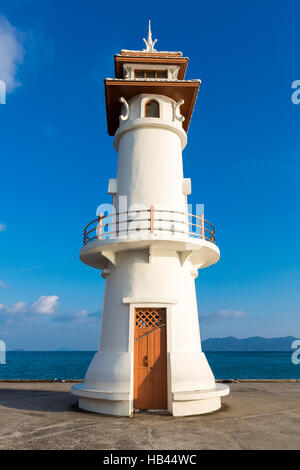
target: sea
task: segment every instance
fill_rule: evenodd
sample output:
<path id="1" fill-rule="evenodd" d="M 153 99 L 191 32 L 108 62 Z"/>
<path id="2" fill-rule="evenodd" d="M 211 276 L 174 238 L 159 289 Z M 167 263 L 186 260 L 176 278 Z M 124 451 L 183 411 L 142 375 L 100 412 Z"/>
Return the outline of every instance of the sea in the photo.
<path id="1" fill-rule="evenodd" d="M 87 369 L 96 351 L 58 351 L 42 352 L 36 351 L 32 352 L 26 351 L 8 351 L 6 354 L 6 364 L 0 364 L 0 379 L 47 379 L 51 380 L 78 379 L 83 379 Z M 206 356 L 214 374 L 216 379 L 300 379 L 300 364 L 297 365 L 292 362 L 292 352 L 205 352 Z"/>

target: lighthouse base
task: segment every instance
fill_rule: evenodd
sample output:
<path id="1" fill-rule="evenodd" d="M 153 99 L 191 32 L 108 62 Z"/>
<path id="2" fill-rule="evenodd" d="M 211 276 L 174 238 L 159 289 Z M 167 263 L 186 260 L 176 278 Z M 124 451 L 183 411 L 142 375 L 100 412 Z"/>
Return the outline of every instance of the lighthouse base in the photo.
<path id="1" fill-rule="evenodd" d="M 112 401 L 100 399 L 93 399 L 89 398 L 79 397 L 78 405 L 81 409 L 92 412 L 102 414 L 114 415 L 119 416 L 129 416 L 133 413 L 131 413 L 130 401 Z"/>
<path id="2" fill-rule="evenodd" d="M 187 416 L 205 414 L 218 410 L 221 406 L 221 397 L 229 394 L 229 387 L 224 384 L 216 384 L 214 389 L 204 391 L 182 392 L 172 394 L 173 396 L 171 414 L 174 416 Z M 103 393 L 84 389 L 80 383 L 72 387 L 72 393 L 78 396 L 79 400 L 78 407 L 84 410 L 96 413 L 123 416 L 131 416 L 133 411 L 131 400 L 110 400 L 103 397 Z"/>
<path id="3" fill-rule="evenodd" d="M 212 412 L 218 410 L 221 406 L 221 398 L 209 398 L 205 400 L 199 400 L 190 402 L 173 402 L 173 416 L 187 416 L 204 414 Z"/>
<path id="4" fill-rule="evenodd" d="M 228 386 L 224 384 L 220 384 L 216 383 L 214 388 L 211 390 L 173 393 L 172 412 L 172 416 L 186 416 L 202 414 L 209 413 L 218 410 L 221 406 L 221 397 L 229 394 L 230 390 Z"/>
<path id="5" fill-rule="evenodd" d="M 79 400 L 79 408 L 96 413 L 124 416 L 131 416 L 134 411 L 135 405 L 132 392 L 133 370 L 133 357 L 131 353 L 114 353 L 101 351 L 96 353 L 86 375 L 85 382 L 74 385 L 71 389 L 71 393 L 77 396 Z M 221 407 L 221 397 L 229 394 L 229 387 L 224 384 L 216 383 L 213 375 L 205 356 L 202 352 L 168 353 L 169 361 L 169 371 L 168 412 L 174 416 L 181 416 L 198 415 L 215 411 Z"/>

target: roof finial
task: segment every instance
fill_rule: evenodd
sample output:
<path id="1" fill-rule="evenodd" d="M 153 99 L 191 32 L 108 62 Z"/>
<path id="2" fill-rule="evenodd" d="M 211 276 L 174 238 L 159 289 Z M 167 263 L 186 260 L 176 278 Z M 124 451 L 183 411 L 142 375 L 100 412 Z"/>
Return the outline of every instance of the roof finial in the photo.
<path id="1" fill-rule="evenodd" d="M 146 49 L 144 49 L 144 51 L 151 52 L 155 52 L 156 50 L 154 47 L 154 46 L 157 41 L 157 39 L 156 38 L 153 42 L 152 40 L 151 23 L 150 19 L 149 21 L 148 36 L 147 42 L 145 38 L 143 38 L 143 42 L 144 41 L 146 45 Z"/>

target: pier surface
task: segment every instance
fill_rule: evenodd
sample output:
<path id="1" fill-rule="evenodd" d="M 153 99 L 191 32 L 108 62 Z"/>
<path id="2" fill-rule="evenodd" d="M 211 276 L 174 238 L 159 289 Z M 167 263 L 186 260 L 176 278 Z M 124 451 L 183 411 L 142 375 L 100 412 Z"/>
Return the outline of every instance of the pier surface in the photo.
<path id="1" fill-rule="evenodd" d="M 76 398 L 69 393 L 71 383 L 58 383 L 26 382 L 22 383 L 0 382 L 0 449 L 84 449 L 127 450 L 146 449 L 151 450 L 170 449 L 183 450 L 196 449 L 300 449 L 300 382 L 277 381 L 277 382 L 244 381 L 230 384 L 231 393 L 228 397 L 222 398 L 222 407 L 219 411 L 206 415 L 177 418 L 161 414 L 139 413 L 130 418 L 92 414 L 78 409 Z"/>

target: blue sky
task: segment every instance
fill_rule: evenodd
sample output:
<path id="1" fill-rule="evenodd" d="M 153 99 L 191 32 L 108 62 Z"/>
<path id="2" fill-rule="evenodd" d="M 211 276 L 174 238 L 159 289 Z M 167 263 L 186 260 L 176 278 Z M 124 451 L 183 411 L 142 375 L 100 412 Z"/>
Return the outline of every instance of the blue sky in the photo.
<path id="1" fill-rule="evenodd" d="M 7 81 L 8 91 L 6 105 L 0 105 L 0 154 L 1 158 L 0 213 L 0 338 L 6 341 L 8 348 L 43 349 L 71 348 L 96 350 L 99 333 L 99 315 L 105 284 L 99 272 L 82 264 L 79 259 L 83 227 L 94 218 L 97 205 L 110 200 L 107 194 L 108 178 L 116 175 L 117 156 L 106 130 L 103 78 L 114 76 L 113 55 L 123 49 L 143 49 L 148 18 L 152 19 L 153 36 L 158 38 L 157 50 L 181 50 L 190 60 L 186 78 L 200 78 L 202 83 L 188 134 L 188 145 L 183 154 L 185 177 L 192 177 L 191 204 L 204 203 L 206 218 L 214 224 L 222 258 L 217 265 L 201 271 L 196 282 L 202 338 L 232 335 L 239 337 L 258 335 L 269 337 L 291 335 L 300 337 L 299 305 L 300 301 L 299 196 L 300 106 L 292 103 L 292 82 L 300 78 L 299 54 L 300 48 L 299 18 L 300 6 L 297 1 L 157 2 L 115 2 L 51 0 L 2 0 L 0 8 L 0 79 Z"/>

